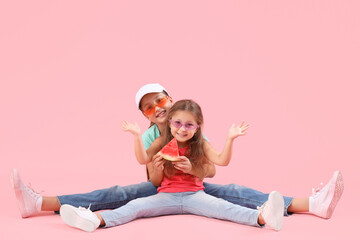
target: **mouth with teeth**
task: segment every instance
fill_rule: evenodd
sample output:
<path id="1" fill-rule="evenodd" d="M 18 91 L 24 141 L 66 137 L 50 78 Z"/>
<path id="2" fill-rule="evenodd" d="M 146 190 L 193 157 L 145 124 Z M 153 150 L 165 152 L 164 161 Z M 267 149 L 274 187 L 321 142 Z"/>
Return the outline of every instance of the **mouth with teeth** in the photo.
<path id="1" fill-rule="evenodd" d="M 178 131 L 177 135 L 182 138 L 185 138 L 189 135 L 186 133 L 179 133 Z"/>
<path id="2" fill-rule="evenodd" d="M 161 118 L 165 116 L 166 116 L 166 110 L 162 110 L 158 112 L 157 112 L 155 116 L 157 118 Z"/>

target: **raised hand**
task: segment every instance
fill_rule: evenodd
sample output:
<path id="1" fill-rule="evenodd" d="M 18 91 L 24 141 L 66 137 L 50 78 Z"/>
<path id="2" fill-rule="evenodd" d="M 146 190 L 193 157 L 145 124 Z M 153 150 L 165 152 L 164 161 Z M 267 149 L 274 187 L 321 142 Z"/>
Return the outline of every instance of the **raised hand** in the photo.
<path id="1" fill-rule="evenodd" d="M 249 124 L 245 124 L 243 121 L 239 126 L 236 126 L 234 123 L 230 128 L 228 133 L 228 137 L 231 139 L 234 139 L 238 137 L 238 136 L 242 136 L 246 134 L 247 132 L 248 127 L 249 129 Z"/>
<path id="2" fill-rule="evenodd" d="M 127 131 L 133 134 L 134 135 L 141 135 L 141 130 L 139 126 L 136 122 L 134 123 L 130 123 L 126 121 L 121 121 L 122 130 L 125 131 Z"/>

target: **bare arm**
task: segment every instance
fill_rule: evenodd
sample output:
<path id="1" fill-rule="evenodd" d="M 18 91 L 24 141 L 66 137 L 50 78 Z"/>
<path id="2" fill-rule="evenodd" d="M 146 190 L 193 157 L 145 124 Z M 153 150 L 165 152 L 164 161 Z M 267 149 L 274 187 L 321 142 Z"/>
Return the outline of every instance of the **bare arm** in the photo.
<path id="1" fill-rule="evenodd" d="M 214 163 L 209 161 L 210 162 L 204 165 L 205 172 L 205 176 L 204 176 L 200 173 L 193 169 L 188 173 L 192 175 L 193 175 L 201 179 L 204 178 L 210 178 L 214 177 L 216 173 L 216 169 Z"/>
<path id="2" fill-rule="evenodd" d="M 137 123 L 135 123 L 133 124 L 126 121 L 122 121 L 121 124 L 123 131 L 127 131 L 133 134 L 134 138 L 135 154 L 136 158 L 140 164 L 147 164 L 149 161 L 150 163 L 151 158 L 149 158 L 146 152 L 144 145 L 142 141 L 141 132 L 140 128 Z"/>
<path id="3" fill-rule="evenodd" d="M 152 160 L 147 166 L 149 173 L 149 179 L 154 186 L 160 186 L 164 176 L 164 171 L 163 173 L 164 167 L 165 166 L 163 166 L 166 160 L 163 159 L 162 156 L 158 155 L 154 155 L 154 156 L 152 159 Z"/>
<path id="4" fill-rule="evenodd" d="M 229 163 L 231 159 L 232 154 L 233 140 L 231 140 L 227 139 L 224 148 L 222 152 L 219 152 L 210 145 L 211 144 L 207 142 L 204 144 L 205 154 L 208 159 L 215 164 L 221 166 L 227 166 Z"/>
<path id="5" fill-rule="evenodd" d="M 216 173 L 216 169 L 214 163 L 213 163 L 209 161 L 209 163 L 204 166 L 206 170 L 205 170 L 206 172 L 205 178 L 206 176 L 206 178 L 210 178 L 214 177 Z M 196 172 L 195 174 L 192 174 L 196 176 Z"/>
<path id="6" fill-rule="evenodd" d="M 226 141 L 222 152 L 219 152 L 212 147 L 207 141 L 204 144 L 204 148 L 206 157 L 212 162 L 217 165 L 222 166 L 227 166 L 229 163 L 231 159 L 234 139 L 238 137 L 238 136 L 242 136 L 246 134 L 246 130 L 249 128 L 249 124 L 245 125 L 243 121 L 237 128 L 234 123 L 231 127 L 230 127 Z"/>
<path id="7" fill-rule="evenodd" d="M 161 150 L 163 141 L 164 141 L 164 136 L 160 136 L 154 140 L 151 145 L 146 151 L 147 154 L 150 159 L 152 159 L 154 156 L 155 155 Z"/>
<path id="8" fill-rule="evenodd" d="M 163 176 L 163 171 L 162 173 L 163 168 L 159 171 L 158 167 L 162 168 L 161 167 L 165 161 L 164 159 L 162 163 L 160 167 L 158 162 L 155 164 L 153 159 L 157 159 L 157 153 L 161 150 L 162 144 L 164 137 L 160 136 L 153 141 L 151 145 L 146 151 L 148 156 L 152 159 L 150 163 L 148 163 L 146 167 L 147 169 L 148 176 L 147 176 L 149 181 L 150 179 L 154 185 L 154 181 L 157 185 L 154 186 L 159 186 L 161 183 Z M 162 159 L 162 156 L 161 158 L 156 161 L 159 161 Z M 154 170 L 154 163 L 155 165 L 156 165 Z"/>

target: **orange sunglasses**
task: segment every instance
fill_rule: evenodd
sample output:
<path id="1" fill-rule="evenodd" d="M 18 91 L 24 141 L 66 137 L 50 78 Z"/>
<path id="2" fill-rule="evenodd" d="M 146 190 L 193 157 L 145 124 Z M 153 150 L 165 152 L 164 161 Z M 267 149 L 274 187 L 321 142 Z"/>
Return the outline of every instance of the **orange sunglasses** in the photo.
<path id="1" fill-rule="evenodd" d="M 148 105 L 143 111 L 144 114 L 148 116 L 149 116 L 155 113 L 156 106 L 157 107 L 161 107 L 165 106 L 165 105 L 168 101 L 168 97 L 166 96 L 158 100 L 156 104 L 154 105 Z"/>

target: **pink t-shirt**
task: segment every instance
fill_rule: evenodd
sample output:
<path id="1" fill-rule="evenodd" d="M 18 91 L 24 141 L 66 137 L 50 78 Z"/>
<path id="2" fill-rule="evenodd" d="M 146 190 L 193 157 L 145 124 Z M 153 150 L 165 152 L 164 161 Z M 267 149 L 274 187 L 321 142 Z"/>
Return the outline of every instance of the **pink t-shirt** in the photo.
<path id="1" fill-rule="evenodd" d="M 169 178 L 165 175 L 162 182 L 160 187 L 158 187 L 158 192 L 166 192 L 170 193 L 181 192 L 195 192 L 204 189 L 203 182 L 198 178 L 192 175 L 183 173 L 184 172 L 178 171 L 177 171 L 173 177 Z M 180 156 L 184 156 L 189 147 L 185 147 L 187 148 L 179 148 L 179 154 Z"/>

